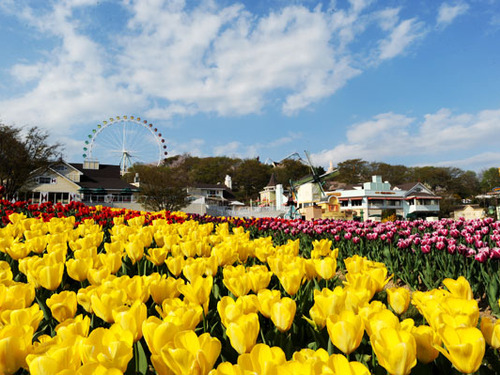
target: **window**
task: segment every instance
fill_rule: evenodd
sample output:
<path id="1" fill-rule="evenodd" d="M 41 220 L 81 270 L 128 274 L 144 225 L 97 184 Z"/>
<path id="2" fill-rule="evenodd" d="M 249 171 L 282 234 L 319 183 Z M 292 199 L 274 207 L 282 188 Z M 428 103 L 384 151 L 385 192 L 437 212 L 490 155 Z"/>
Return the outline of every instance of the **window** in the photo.
<path id="1" fill-rule="evenodd" d="M 351 200 L 351 205 L 354 206 L 361 206 L 362 204 L 362 200 L 360 199 L 354 199 L 356 200 Z"/>
<path id="2" fill-rule="evenodd" d="M 36 179 L 38 184 L 49 184 L 56 183 L 56 180 L 57 179 L 46 176 L 40 176 Z"/>
<path id="3" fill-rule="evenodd" d="M 61 164 L 57 165 L 56 165 L 51 168 L 53 169 L 60 172 L 63 171 L 67 170 L 66 169 L 66 167 L 64 165 Z"/>

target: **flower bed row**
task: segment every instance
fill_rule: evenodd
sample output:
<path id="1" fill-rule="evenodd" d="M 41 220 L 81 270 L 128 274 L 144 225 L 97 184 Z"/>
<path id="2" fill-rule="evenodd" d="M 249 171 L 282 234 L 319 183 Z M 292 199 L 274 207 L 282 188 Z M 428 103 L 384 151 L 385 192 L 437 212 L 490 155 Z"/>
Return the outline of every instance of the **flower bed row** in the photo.
<path id="1" fill-rule="evenodd" d="M 496 373 L 499 367 L 500 325 L 493 319 L 479 316 L 479 307 L 470 284 L 464 277 L 441 278 L 439 288 L 411 292 L 406 287 L 385 287 L 392 277 L 385 264 L 354 254 L 340 259 L 341 250 L 328 238 L 306 242 L 304 237 L 295 240 L 258 236 L 255 225 L 248 221 L 215 224 L 205 217 L 196 221 L 180 213 L 147 214 L 74 205 L 70 206 L 31 207 L 29 215 L 19 214 L 7 207 L 8 219 L 0 234 L 0 365 L 5 374 L 28 371 L 33 374 L 148 373 L 169 374 L 280 374 L 389 373 L 394 374 L 475 372 Z M 336 266 L 343 266 L 342 278 Z"/>
<path id="2" fill-rule="evenodd" d="M 500 309 L 497 303 L 500 291 L 500 271 L 499 267 L 500 247 L 500 221 L 494 221 L 490 218 L 479 220 L 457 220 L 443 219 L 439 221 L 429 222 L 423 220 L 387 222 L 383 223 L 370 221 L 364 222 L 332 220 L 321 220 L 309 221 L 272 218 L 245 219 L 230 217 L 217 217 L 165 212 L 149 213 L 112 209 L 105 207 L 90 207 L 74 201 L 68 205 L 45 203 L 41 205 L 31 205 L 26 202 L 11 203 L 6 201 L 0 201 L 0 211 L 4 223 L 8 223 L 8 214 L 16 212 L 23 213 L 29 217 L 41 217 L 45 220 L 55 217 L 74 216 L 76 224 L 87 218 L 92 218 L 106 229 L 112 226 L 114 217 L 121 216 L 126 220 L 143 214 L 146 225 L 161 217 L 170 223 L 181 223 L 187 220 L 194 220 L 200 223 L 228 223 L 230 228 L 242 227 L 249 231 L 252 238 L 271 236 L 275 245 L 285 244 L 289 240 L 300 239 L 301 249 L 307 257 L 314 240 L 329 239 L 339 251 L 339 258 L 343 259 L 357 254 L 385 264 L 396 280 L 400 280 L 414 290 L 438 288 L 444 278 L 452 278 L 462 274 L 470 283 L 474 293 L 484 306 L 488 306 L 496 314 L 500 314 Z M 343 262 L 338 265 L 343 269 Z"/>

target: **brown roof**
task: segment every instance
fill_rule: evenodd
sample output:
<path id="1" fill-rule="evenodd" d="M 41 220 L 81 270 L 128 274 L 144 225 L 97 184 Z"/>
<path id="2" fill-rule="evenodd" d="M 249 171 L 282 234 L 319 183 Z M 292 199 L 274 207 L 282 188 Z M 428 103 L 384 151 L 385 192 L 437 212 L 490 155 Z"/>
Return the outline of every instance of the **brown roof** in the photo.
<path id="1" fill-rule="evenodd" d="M 414 186 L 418 184 L 418 182 L 407 182 L 409 183 L 399 184 L 401 185 L 396 185 L 396 187 L 402 190 L 406 190 L 407 191 L 414 187 Z"/>
<path id="2" fill-rule="evenodd" d="M 276 174 L 272 173 L 269 181 L 267 185 L 265 186 L 268 187 L 273 187 L 277 185 L 275 175 Z"/>
<path id="3" fill-rule="evenodd" d="M 83 188 L 93 189 L 116 190 L 121 190 L 126 189 L 137 190 L 137 187 L 128 183 L 121 178 L 120 166 L 116 165 L 99 164 L 99 169 L 84 169 L 82 163 L 69 163 L 69 164 L 83 173 L 78 184 Z"/>

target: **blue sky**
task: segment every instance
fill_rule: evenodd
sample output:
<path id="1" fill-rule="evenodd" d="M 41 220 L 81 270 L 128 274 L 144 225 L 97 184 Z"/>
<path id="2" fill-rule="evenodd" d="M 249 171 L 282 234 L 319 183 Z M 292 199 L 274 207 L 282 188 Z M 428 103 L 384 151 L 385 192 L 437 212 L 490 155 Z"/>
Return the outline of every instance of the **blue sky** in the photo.
<path id="1" fill-rule="evenodd" d="M 186 153 L 197 156 L 224 155 L 277 161 L 294 152 L 309 151 L 315 163 L 325 166 L 354 158 L 393 164 L 449 166 L 478 171 L 500 166 L 500 0 L 351 0 L 321 1 L 249 0 L 245 1 L 219 0 L 184 1 L 180 0 L 72 0 L 56 1 L 0 0 L 0 121 L 8 125 L 41 127 L 49 132 L 52 140 L 62 142 L 67 161 L 83 162 L 82 148 L 89 132 L 107 118 L 126 115 L 146 119 L 161 131 L 170 155 Z M 101 162 L 118 164 L 117 155 L 101 155 Z M 115 127 L 109 126 L 95 142 L 100 143 Z M 147 144 L 140 151 L 147 155 Z"/>

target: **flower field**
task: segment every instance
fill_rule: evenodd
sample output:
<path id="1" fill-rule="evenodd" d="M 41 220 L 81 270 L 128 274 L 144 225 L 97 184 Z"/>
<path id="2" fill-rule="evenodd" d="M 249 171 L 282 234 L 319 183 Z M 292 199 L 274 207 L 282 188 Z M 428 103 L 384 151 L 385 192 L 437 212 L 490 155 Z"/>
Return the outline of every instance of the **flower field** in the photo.
<path id="1" fill-rule="evenodd" d="M 79 203 L 30 205 L 26 202 L 0 202 L 0 374 L 277 374 L 500 374 L 500 322 L 494 317 L 500 313 L 499 294 L 500 223 L 489 219 L 470 221 L 464 220 L 373 222 L 219 218 L 166 212 L 149 213 L 88 206 Z"/>

